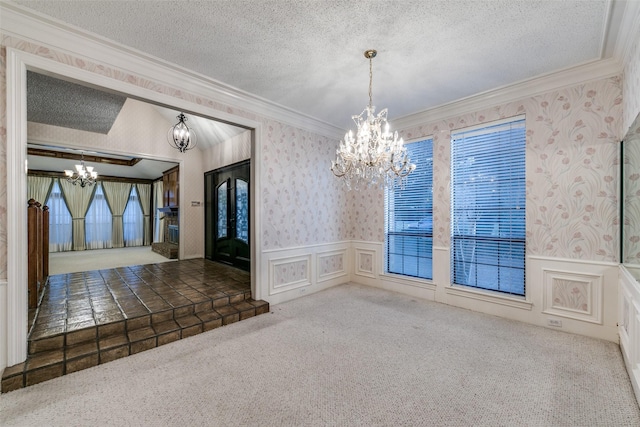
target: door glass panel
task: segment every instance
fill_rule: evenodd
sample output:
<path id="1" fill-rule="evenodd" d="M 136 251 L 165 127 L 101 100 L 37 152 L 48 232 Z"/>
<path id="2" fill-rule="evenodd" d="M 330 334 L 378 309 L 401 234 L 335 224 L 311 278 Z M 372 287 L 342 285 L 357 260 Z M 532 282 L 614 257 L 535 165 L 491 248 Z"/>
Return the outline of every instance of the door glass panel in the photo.
<path id="1" fill-rule="evenodd" d="M 227 207 L 228 203 L 227 198 L 227 182 L 223 182 L 218 188 L 217 193 L 218 204 L 217 231 L 217 238 L 222 238 L 227 237 L 227 228 L 228 218 Z"/>
<path id="2" fill-rule="evenodd" d="M 248 244 L 249 205 L 248 204 L 248 183 L 241 179 L 236 179 L 236 238 Z"/>

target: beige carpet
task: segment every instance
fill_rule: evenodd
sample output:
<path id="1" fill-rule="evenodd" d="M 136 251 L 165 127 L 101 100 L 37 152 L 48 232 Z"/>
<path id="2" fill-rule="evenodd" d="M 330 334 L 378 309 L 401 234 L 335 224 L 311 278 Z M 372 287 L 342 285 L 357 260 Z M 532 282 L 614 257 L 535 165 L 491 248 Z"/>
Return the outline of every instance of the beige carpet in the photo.
<path id="1" fill-rule="evenodd" d="M 150 246 L 121 248 L 62 252 L 51 253 L 49 259 L 49 271 L 50 275 L 94 270 L 165 262 L 174 261 L 152 251 Z"/>
<path id="2" fill-rule="evenodd" d="M 610 343 L 493 317 L 364 286 L 347 284 L 272 307 L 272 312 L 129 357 L 0 396 L 0 424 L 4 426 L 22 425 L 245 426 L 640 426 L 640 413 L 617 345 Z"/>

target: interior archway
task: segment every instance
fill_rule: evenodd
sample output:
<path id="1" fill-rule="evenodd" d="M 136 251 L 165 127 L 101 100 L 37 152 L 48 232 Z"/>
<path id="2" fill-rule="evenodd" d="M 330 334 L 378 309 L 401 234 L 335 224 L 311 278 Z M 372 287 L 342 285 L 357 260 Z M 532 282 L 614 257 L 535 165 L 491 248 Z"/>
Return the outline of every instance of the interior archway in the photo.
<path id="1" fill-rule="evenodd" d="M 27 159 L 27 145 L 28 141 L 26 107 L 27 94 L 26 90 L 27 70 L 55 76 L 60 76 L 77 83 L 114 92 L 155 105 L 182 111 L 208 119 L 231 124 L 251 130 L 251 179 L 251 204 L 253 208 L 250 217 L 252 242 L 251 249 L 251 263 L 252 291 L 257 299 L 261 297 L 261 290 L 257 281 L 256 268 L 259 264 L 259 239 L 260 231 L 258 217 L 259 205 L 259 159 L 260 123 L 253 121 L 163 93 L 94 73 L 25 52 L 7 49 L 7 97 L 8 101 L 7 120 L 7 209 L 12 212 L 22 212 L 26 193 Z M 7 223 L 8 256 L 7 263 L 7 365 L 11 366 L 26 360 L 27 324 L 27 308 L 26 215 L 9 215 Z M 110 154 L 134 154 L 161 161 L 177 161 L 180 165 L 180 180 L 184 182 L 186 176 L 183 160 L 133 149 L 128 152 L 106 149 Z M 189 196 L 182 192 L 180 196 L 180 203 L 186 205 Z M 185 218 L 180 216 L 180 227 L 185 228 Z M 184 247 L 180 246 L 180 259 L 185 257 Z"/>

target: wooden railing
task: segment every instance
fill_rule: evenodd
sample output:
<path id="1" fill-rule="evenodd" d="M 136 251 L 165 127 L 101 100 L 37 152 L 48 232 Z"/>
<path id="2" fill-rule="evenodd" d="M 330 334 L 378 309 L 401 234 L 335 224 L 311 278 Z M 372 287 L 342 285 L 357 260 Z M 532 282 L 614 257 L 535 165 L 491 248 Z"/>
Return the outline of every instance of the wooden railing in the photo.
<path id="1" fill-rule="evenodd" d="M 28 304 L 29 308 L 36 308 L 41 294 L 48 276 L 49 264 L 49 212 L 48 207 L 42 205 L 33 199 L 28 200 L 28 214 L 27 218 L 28 230 Z"/>

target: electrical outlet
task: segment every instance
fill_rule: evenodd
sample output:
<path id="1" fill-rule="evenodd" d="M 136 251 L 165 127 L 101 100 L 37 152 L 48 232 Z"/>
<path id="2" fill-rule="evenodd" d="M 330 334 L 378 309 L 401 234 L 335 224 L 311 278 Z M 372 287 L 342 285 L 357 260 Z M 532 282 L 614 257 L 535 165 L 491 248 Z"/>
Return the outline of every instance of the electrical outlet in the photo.
<path id="1" fill-rule="evenodd" d="M 561 320 L 553 319 L 548 319 L 548 325 L 554 327 L 562 327 L 562 322 Z"/>

